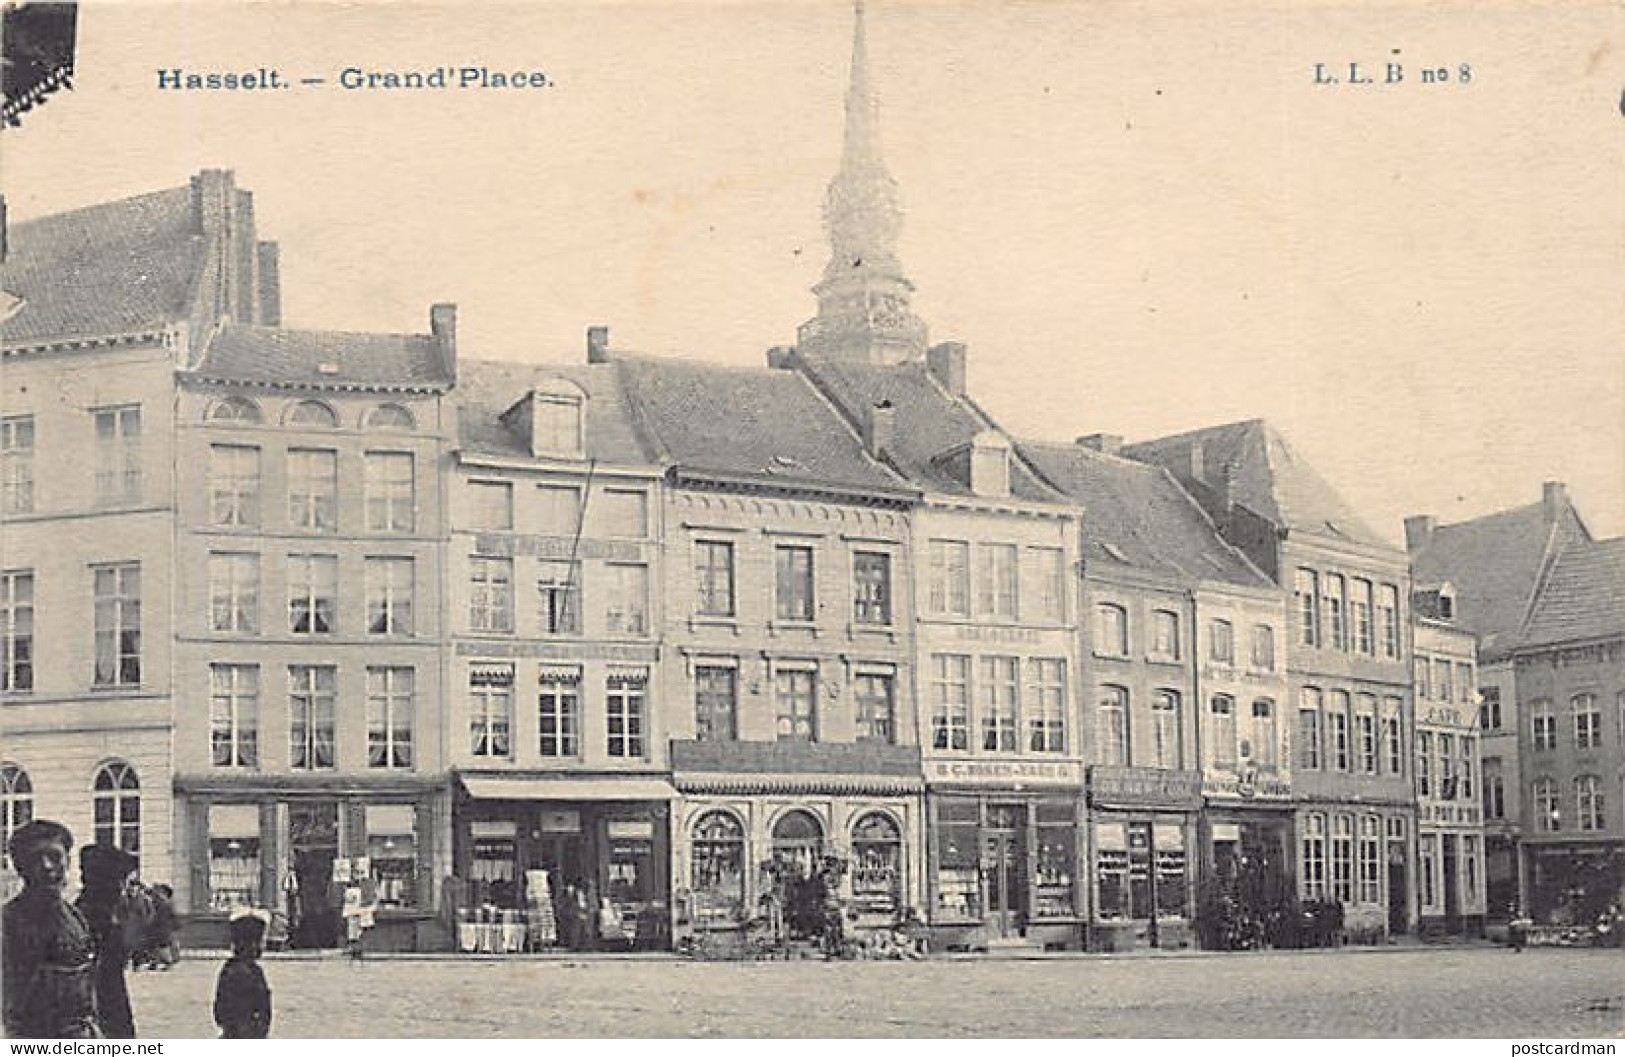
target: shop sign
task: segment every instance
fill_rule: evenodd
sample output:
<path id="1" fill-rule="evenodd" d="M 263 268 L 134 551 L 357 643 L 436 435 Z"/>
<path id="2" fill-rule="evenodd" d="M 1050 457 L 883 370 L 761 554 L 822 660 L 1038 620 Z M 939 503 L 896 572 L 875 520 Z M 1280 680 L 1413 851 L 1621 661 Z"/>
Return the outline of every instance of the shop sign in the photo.
<path id="1" fill-rule="evenodd" d="M 612 839 L 641 840 L 652 840 L 654 835 L 654 823 L 649 820 L 610 820 L 607 825 L 608 836 Z"/>
<path id="2" fill-rule="evenodd" d="M 475 553 L 487 556 L 531 556 L 545 559 L 566 561 L 573 560 L 639 561 L 642 557 L 642 548 L 638 543 L 630 541 L 601 540 L 566 537 L 497 533 L 481 533 L 475 535 Z"/>
<path id="3" fill-rule="evenodd" d="M 517 824 L 511 820 L 475 820 L 470 822 L 470 835 L 474 838 L 513 838 L 517 832 Z"/>
<path id="4" fill-rule="evenodd" d="M 1461 711 L 1444 707 L 1434 706 L 1429 708 L 1424 719 L 1425 724 L 1429 725 L 1455 728 L 1476 726 L 1476 716 L 1471 724 Z"/>
<path id="5" fill-rule="evenodd" d="M 1200 804 L 1200 777 L 1196 772 L 1170 771 L 1152 768 L 1097 765 L 1090 770 L 1090 793 L 1098 803 L 1193 808 Z"/>
<path id="6" fill-rule="evenodd" d="M 566 809 L 543 809 L 540 814 L 540 830 L 545 833 L 579 833 L 581 828 L 579 811 Z"/>
<path id="7" fill-rule="evenodd" d="M 1031 783 L 1081 785 L 1082 771 L 1080 763 L 1069 761 L 990 760 L 932 760 L 928 762 L 931 779 L 940 782 L 958 782 L 1012 784 Z"/>
<path id="8" fill-rule="evenodd" d="M 1039 632 L 1033 629 L 999 626 L 967 625 L 958 625 L 956 634 L 960 640 L 1003 643 L 1036 644 L 1040 639 Z"/>
<path id="9" fill-rule="evenodd" d="M 574 661 L 585 659 L 595 659 L 642 664 L 655 663 L 658 659 L 658 648 L 652 645 L 599 643 L 564 644 L 537 642 L 458 642 L 457 649 L 458 656 L 498 657 Z M 511 683 L 512 675 L 508 672 L 506 677 Z"/>
<path id="10" fill-rule="evenodd" d="M 1292 794 L 1290 783 L 1284 779 L 1260 776 L 1255 770 L 1235 776 L 1208 777 L 1203 780 L 1203 792 L 1209 796 L 1247 800 L 1288 800 Z"/>

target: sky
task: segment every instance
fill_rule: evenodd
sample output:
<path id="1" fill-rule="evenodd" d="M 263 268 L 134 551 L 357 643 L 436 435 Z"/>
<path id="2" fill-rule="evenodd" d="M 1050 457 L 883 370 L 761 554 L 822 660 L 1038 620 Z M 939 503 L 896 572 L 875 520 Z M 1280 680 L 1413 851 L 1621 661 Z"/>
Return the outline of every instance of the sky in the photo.
<path id="1" fill-rule="evenodd" d="M 907 214 L 899 252 L 933 339 L 968 343 L 972 394 L 1014 435 L 1058 440 L 1100 431 L 1142 439 L 1231 420 L 1268 417 L 1378 531 L 1399 540 L 1404 515 L 1429 512 L 1447 523 L 1538 500 L 1543 480 L 1564 480 L 1595 535 L 1625 532 L 1625 4 L 1594 0 L 1474 4 L 913 0 L 869 0 L 868 37 L 886 154 Z M 608 324 L 614 349 L 759 365 L 768 346 L 792 343 L 827 257 L 819 210 L 838 157 L 852 12 L 845 0 L 637 0 L 511 4 L 305 3 L 86 4 L 75 85 L 0 137 L 0 179 L 16 220 L 180 184 L 202 167 L 228 167 L 253 194 L 261 236 L 281 243 L 284 324 L 318 329 L 424 331 L 431 302 L 457 302 L 461 356 L 550 362 L 582 360 L 586 326 Z M 410 70 L 443 65 L 546 71 L 552 87 L 517 91 L 345 91 L 332 84 L 341 69 Z M 158 69 L 325 76 L 328 87 L 209 93 L 159 90 Z M 1355 60 L 1378 84 L 1315 84 L 1316 63 L 1342 79 Z M 1403 66 L 1399 84 L 1381 84 L 1387 62 Z M 1423 83 L 1422 69 L 1448 71 L 1447 82 Z"/>

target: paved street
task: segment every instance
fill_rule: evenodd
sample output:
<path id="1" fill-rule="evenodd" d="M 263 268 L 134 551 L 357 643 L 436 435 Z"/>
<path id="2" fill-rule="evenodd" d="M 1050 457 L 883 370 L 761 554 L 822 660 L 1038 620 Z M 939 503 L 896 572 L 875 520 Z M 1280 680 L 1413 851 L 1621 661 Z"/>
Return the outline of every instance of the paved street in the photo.
<path id="1" fill-rule="evenodd" d="M 678 961 L 544 961 L 272 960 L 265 963 L 275 998 L 275 1035 L 280 1037 L 789 1036 L 1158 1036 L 1301 1037 L 1330 1036 L 1553 1037 L 1616 1035 L 1625 1027 L 1625 959 L 1616 951 L 1446 948 L 1397 951 L 1289 952 L 1222 956 L 901 963 L 697 963 Z M 134 973 L 131 988 L 138 1027 L 145 1037 L 212 1037 L 209 1005 L 220 962 L 199 957 L 163 974 Z"/>

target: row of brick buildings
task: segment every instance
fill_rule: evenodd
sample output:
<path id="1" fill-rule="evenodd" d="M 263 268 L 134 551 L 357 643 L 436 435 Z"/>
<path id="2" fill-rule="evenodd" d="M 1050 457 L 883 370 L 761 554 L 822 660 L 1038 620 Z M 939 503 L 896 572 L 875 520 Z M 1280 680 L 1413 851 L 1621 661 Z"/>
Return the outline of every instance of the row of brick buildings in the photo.
<path id="1" fill-rule="evenodd" d="M 0 693 L 4 825 L 38 814 L 139 852 L 148 881 L 169 881 L 199 935 L 243 902 L 285 909 L 302 944 L 335 936 L 334 871 L 363 864 L 377 882 L 384 943 L 443 947 L 458 910 L 534 902 L 537 871 L 619 908 L 630 937 L 733 928 L 756 910 L 771 862 L 805 865 L 824 852 L 849 860 L 845 894 L 861 928 L 916 910 L 947 945 L 1186 943 L 1227 893 L 1335 901 L 1350 931 L 1369 936 L 1472 924 L 1486 913 L 1475 649 L 1446 603 L 1456 587 L 1421 576 L 1262 420 L 1129 445 L 1100 434 L 1065 445 L 1010 437 L 968 393 L 965 347 L 928 341 L 894 250 L 900 212 L 880 152 L 859 16 L 842 164 L 825 203 L 832 253 L 813 318 L 759 370 L 624 354 L 595 326 L 574 364 L 460 359 L 452 306 L 435 305 L 423 334 L 358 334 L 283 328 L 275 246 L 256 237 L 252 197 L 216 170 L 177 188 L 12 225 L 4 283 L 4 686 Z"/>

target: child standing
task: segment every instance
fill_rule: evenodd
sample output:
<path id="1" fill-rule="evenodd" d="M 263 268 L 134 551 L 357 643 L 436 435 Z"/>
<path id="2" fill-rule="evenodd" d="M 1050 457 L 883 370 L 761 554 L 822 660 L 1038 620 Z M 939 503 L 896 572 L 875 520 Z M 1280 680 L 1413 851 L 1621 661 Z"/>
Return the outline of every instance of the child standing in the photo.
<path id="1" fill-rule="evenodd" d="M 225 963 L 219 974 L 213 1010 L 215 1022 L 222 1029 L 222 1038 L 267 1038 L 272 1018 L 271 993 L 259 963 L 268 917 L 263 911 L 245 911 L 229 922 L 234 954 Z"/>

